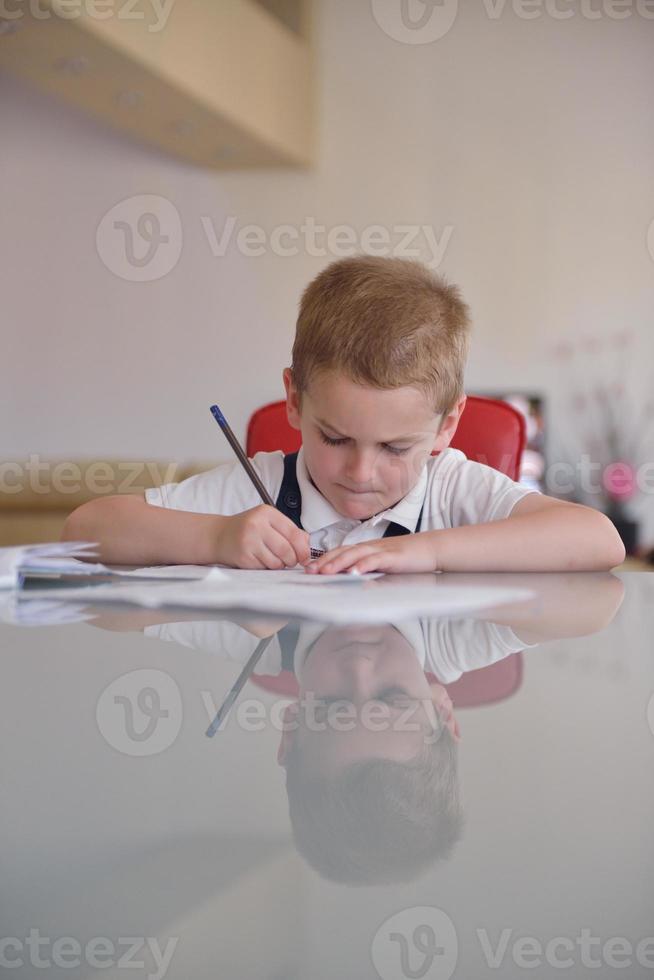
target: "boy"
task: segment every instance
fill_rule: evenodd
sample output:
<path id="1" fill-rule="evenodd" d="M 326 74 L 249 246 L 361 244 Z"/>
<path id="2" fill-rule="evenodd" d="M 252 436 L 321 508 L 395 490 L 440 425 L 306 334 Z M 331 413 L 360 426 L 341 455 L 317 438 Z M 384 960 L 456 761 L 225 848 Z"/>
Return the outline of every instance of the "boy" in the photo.
<path id="1" fill-rule="evenodd" d="M 599 511 L 537 494 L 449 447 L 466 401 L 462 386 L 469 336 L 468 312 L 457 291 L 419 263 L 389 258 L 361 256 L 332 263 L 308 285 L 301 300 L 291 366 L 283 371 L 289 423 L 303 434 L 298 454 L 258 453 L 252 461 L 277 507 L 263 506 L 237 460 L 181 482 L 146 491 L 145 498 L 120 496 L 94 500 L 75 510 L 66 523 L 63 538 L 98 541 L 101 561 L 131 564 L 223 564 L 236 567 L 275 569 L 303 564 L 309 573 L 360 572 L 604 570 L 623 561 L 625 549 L 611 521 Z M 310 564 L 309 538 L 328 553 Z"/>

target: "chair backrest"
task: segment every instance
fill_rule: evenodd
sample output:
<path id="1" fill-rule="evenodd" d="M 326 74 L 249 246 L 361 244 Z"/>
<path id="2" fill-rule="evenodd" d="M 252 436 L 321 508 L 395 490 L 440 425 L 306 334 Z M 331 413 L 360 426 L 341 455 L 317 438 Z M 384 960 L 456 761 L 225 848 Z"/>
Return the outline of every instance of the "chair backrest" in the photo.
<path id="1" fill-rule="evenodd" d="M 512 406 L 499 400 L 472 395 L 468 398 L 451 446 L 462 451 L 468 459 L 484 463 L 514 479 L 518 479 L 526 437 L 526 426 L 524 416 Z M 272 451 L 281 450 L 286 454 L 297 451 L 301 444 L 301 433 L 290 426 L 287 419 L 285 401 L 278 401 L 266 405 L 254 412 L 250 419 L 247 431 L 246 452 L 249 457 L 260 451 Z"/>

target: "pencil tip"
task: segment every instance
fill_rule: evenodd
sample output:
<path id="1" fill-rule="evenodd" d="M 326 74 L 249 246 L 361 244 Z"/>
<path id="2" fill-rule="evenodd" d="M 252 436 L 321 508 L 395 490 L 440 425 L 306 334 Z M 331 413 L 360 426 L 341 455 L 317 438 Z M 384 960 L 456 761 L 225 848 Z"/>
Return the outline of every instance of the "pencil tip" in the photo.
<path id="1" fill-rule="evenodd" d="M 227 424 L 223 414 L 220 409 L 217 405 L 211 405 L 210 410 L 216 420 L 220 424 Z"/>

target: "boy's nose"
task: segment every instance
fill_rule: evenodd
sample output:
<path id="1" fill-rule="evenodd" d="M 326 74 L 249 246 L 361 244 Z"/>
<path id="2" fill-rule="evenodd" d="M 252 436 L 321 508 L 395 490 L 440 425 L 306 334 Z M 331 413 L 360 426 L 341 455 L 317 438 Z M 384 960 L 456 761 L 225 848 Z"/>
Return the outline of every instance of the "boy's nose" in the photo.
<path id="1" fill-rule="evenodd" d="M 373 697 L 375 685 L 377 678 L 376 665 L 373 657 L 369 653 L 363 652 L 354 652 L 345 657 L 341 666 L 344 681 L 347 687 L 347 697 L 355 704 L 369 700 Z"/>
<path id="2" fill-rule="evenodd" d="M 347 461 L 346 470 L 346 478 L 349 489 L 357 491 L 375 490 L 373 478 L 376 455 L 375 451 L 367 451 L 355 450 L 350 453 Z"/>

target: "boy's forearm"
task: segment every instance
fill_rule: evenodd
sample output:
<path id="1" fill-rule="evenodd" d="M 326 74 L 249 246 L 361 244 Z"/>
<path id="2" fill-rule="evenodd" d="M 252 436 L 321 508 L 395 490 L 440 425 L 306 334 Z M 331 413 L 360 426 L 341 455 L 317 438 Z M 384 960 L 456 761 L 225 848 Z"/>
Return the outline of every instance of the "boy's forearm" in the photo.
<path id="1" fill-rule="evenodd" d="M 93 559 L 108 563 L 148 565 L 167 564 L 204 564 L 221 561 L 218 552 L 218 539 L 221 523 L 227 519 L 219 515 L 198 514 L 158 507 L 148 504 L 142 496 L 127 495 L 109 497 L 92 501 L 79 507 L 67 519 L 61 540 L 82 540 L 98 542 L 98 558 Z"/>
<path id="2" fill-rule="evenodd" d="M 521 515 L 488 523 L 426 532 L 433 536 L 437 570 L 444 571 L 528 572 L 535 571 L 589 571 L 608 570 L 624 561 L 624 548 L 615 527 L 605 515 L 590 508 L 569 504 L 549 508 L 538 513 Z"/>
<path id="3" fill-rule="evenodd" d="M 588 635 L 604 629 L 611 623 L 621 605 L 624 595 L 624 584 L 614 573 L 606 572 L 532 573 L 526 581 L 523 573 L 503 573 L 503 584 L 524 588 L 526 583 L 533 594 L 532 598 L 495 609 L 478 611 L 473 617 L 509 627 L 527 643 Z M 443 581 L 450 580 L 446 574 Z M 460 572 L 454 579 L 462 577 Z"/>

